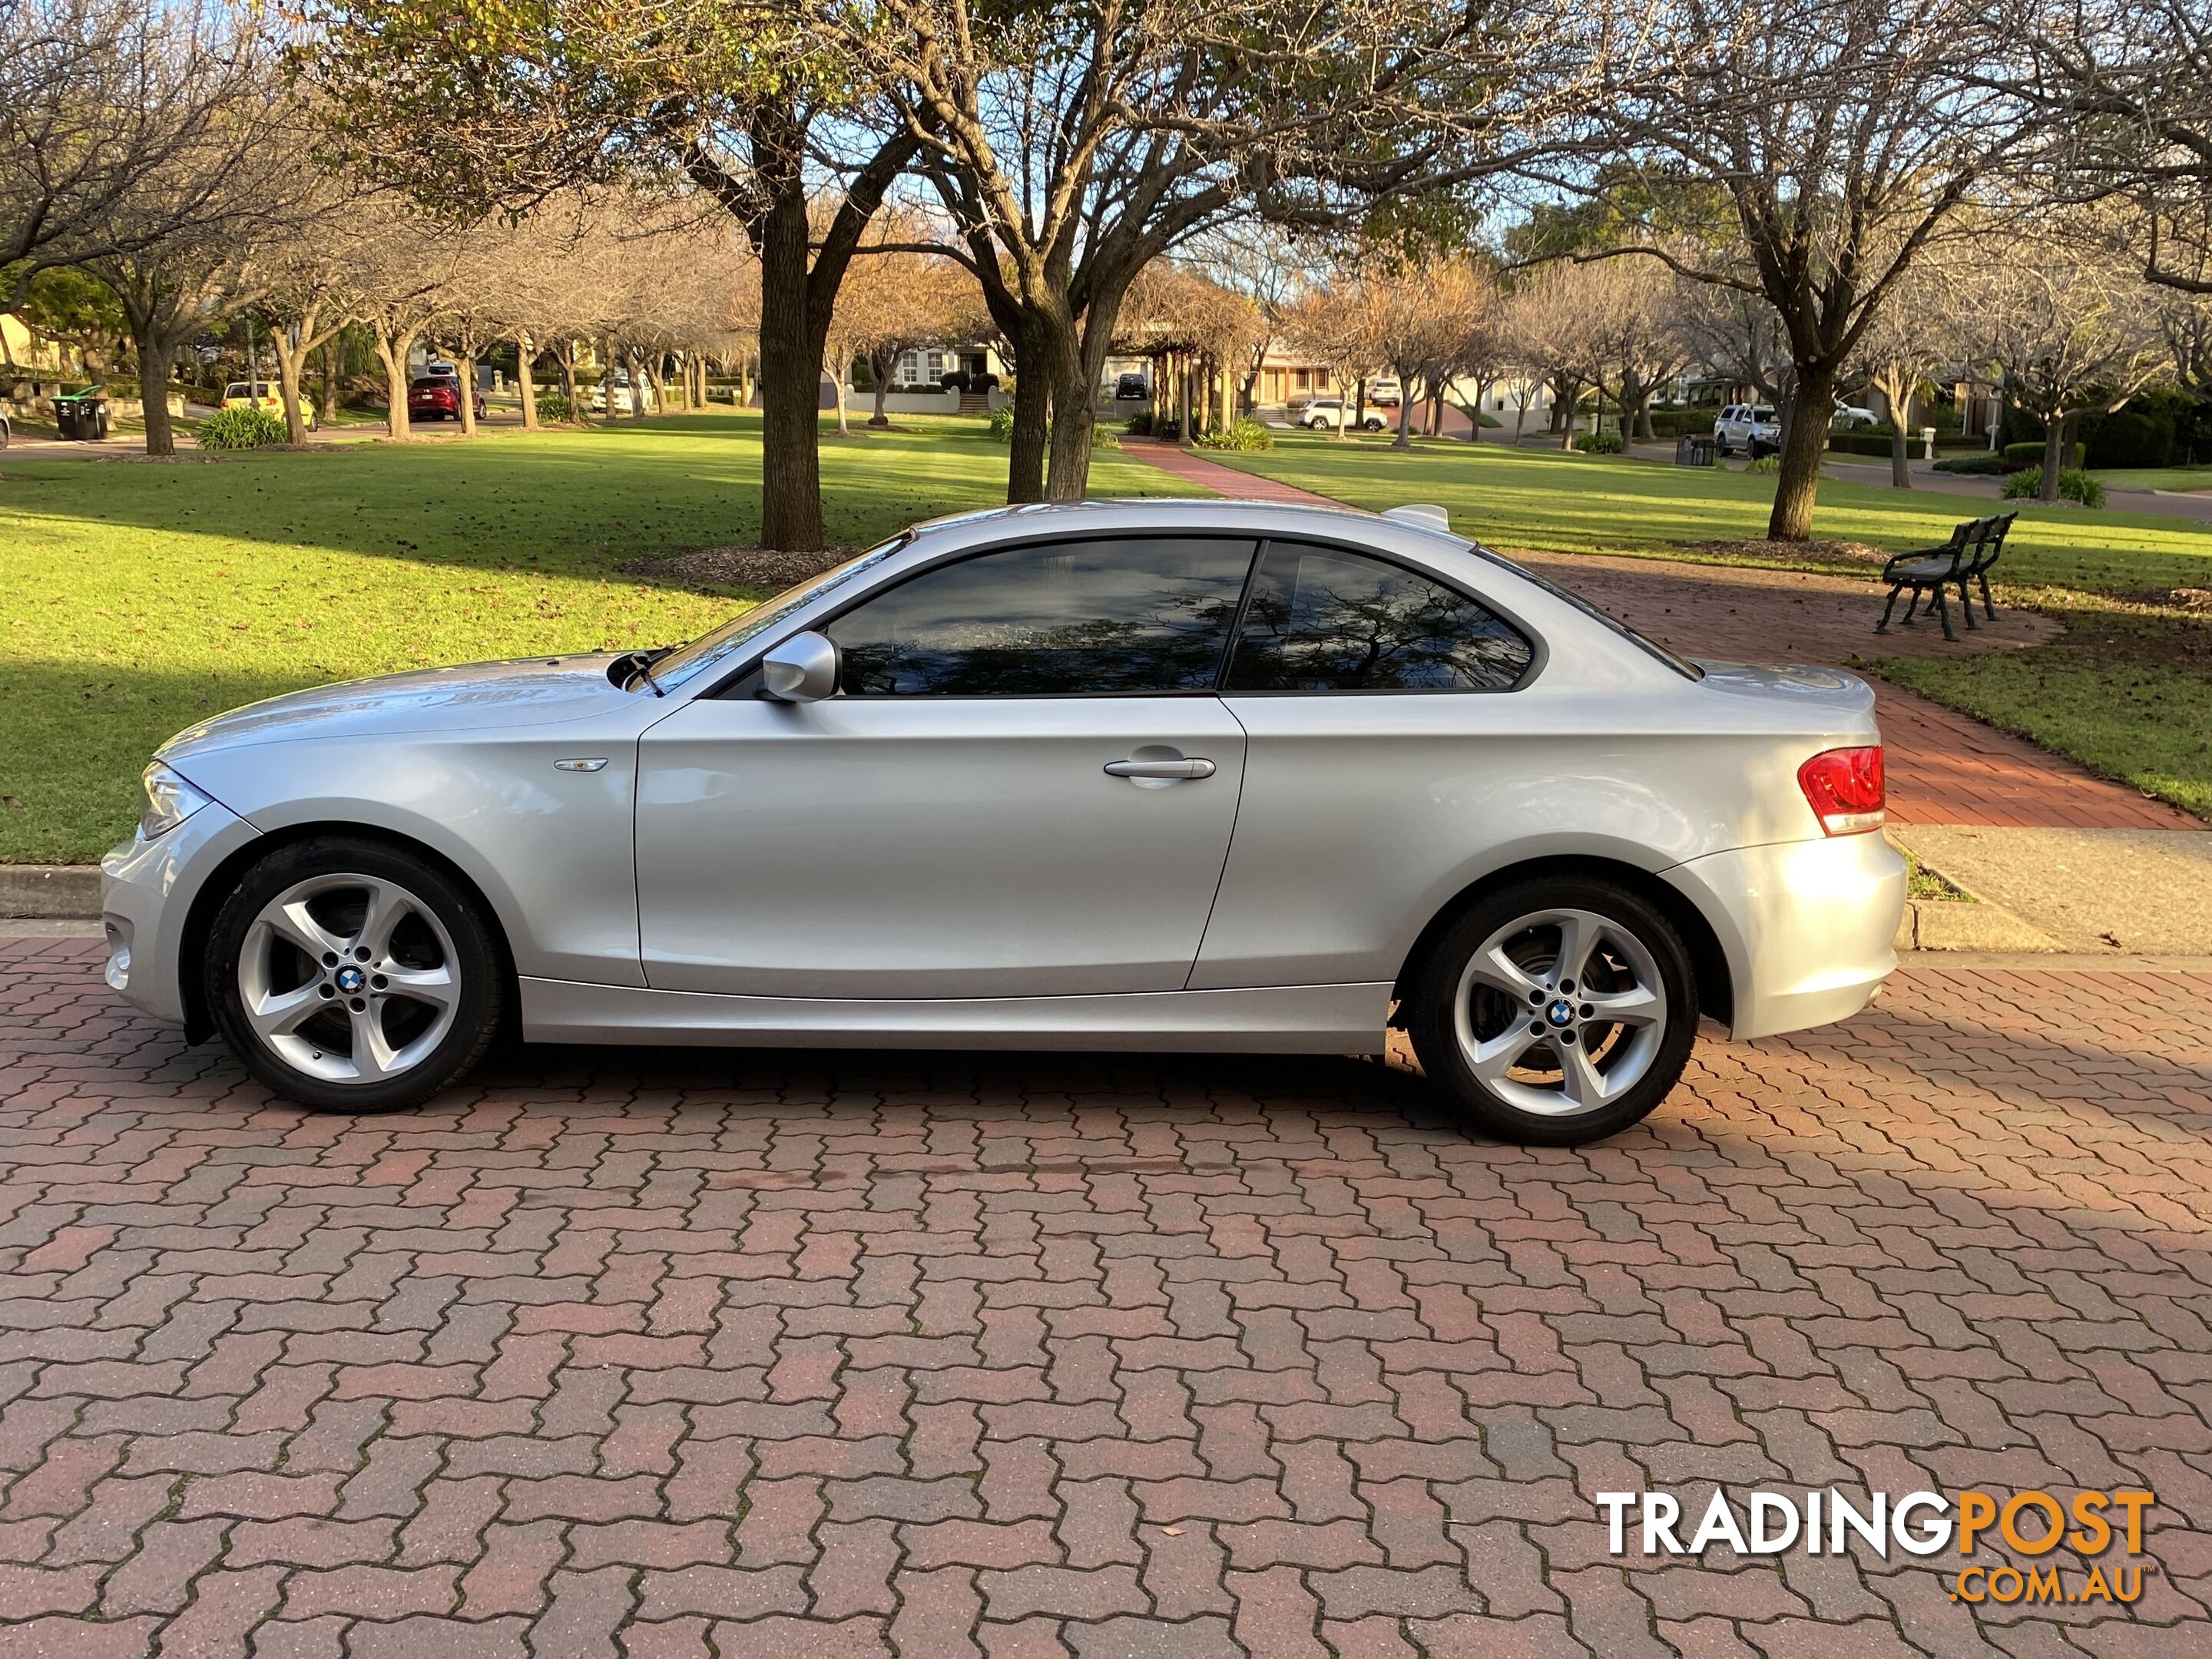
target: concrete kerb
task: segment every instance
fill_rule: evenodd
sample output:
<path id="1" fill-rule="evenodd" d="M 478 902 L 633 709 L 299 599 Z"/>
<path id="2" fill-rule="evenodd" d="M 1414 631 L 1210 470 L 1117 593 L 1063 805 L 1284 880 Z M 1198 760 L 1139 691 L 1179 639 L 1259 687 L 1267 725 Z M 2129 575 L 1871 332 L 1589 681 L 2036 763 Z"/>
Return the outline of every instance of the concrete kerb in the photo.
<path id="1" fill-rule="evenodd" d="M 96 919 L 100 915 L 100 872 L 97 866 L 0 864 L 0 918 Z"/>

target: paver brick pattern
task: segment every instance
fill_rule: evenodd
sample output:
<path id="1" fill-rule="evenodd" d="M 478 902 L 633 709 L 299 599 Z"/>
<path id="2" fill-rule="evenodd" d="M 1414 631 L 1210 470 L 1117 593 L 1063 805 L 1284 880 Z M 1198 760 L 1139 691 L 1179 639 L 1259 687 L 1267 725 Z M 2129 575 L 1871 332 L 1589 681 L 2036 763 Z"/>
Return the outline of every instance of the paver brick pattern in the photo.
<path id="1" fill-rule="evenodd" d="M 421 1113 L 314 1117 L 270 1101 L 213 1047 L 191 1048 L 106 993 L 89 942 L 0 944 L 0 1656 L 1414 1656 L 2184 1655 L 2212 1651 L 2212 975 L 1911 969 L 1847 1025 L 1749 1046 L 1704 1041 L 1677 1095 L 1642 1129 L 1583 1152 L 1513 1149 L 1462 1136 L 1415 1077 L 1356 1060 L 524 1050 Z M 1792 1489 L 2152 1488 L 2151 1578 L 2134 1607 L 1971 1607 L 1948 1600 L 1954 1558 L 1611 1558 L 1593 1494 L 1665 1486 L 1696 1511 L 1711 1483 Z"/>

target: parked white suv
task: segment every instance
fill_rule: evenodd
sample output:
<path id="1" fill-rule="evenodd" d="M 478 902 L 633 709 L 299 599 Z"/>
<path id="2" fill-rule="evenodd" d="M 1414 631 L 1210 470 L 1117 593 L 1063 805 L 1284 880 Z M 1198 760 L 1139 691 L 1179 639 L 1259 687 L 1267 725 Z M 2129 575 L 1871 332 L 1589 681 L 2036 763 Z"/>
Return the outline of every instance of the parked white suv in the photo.
<path id="1" fill-rule="evenodd" d="M 1736 405 L 1724 407 L 1714 422 L 1713 433 L 1718 454 L 1724 458 L 1742 452 L 1755 459 L 1763 454 L 1777 453 L 1780 447 L 1781 432 L 1778 412 L 1772 405 Z"/>

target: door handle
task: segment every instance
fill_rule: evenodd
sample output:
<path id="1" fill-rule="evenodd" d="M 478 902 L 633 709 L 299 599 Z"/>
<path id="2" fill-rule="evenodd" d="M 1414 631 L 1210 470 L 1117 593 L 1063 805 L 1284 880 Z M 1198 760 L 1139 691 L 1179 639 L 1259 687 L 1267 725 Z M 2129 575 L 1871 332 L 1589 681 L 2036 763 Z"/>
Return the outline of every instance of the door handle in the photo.
<path id="1" fill-rule="evenodd" d="M 1123 760 L 1106 763 L 1103 769 L 1109 776 L 1141 780 L 1199 780 L 1212 776 L 1217 769 L 1214 762 L 1200 757 L 1164 759 Z"/>

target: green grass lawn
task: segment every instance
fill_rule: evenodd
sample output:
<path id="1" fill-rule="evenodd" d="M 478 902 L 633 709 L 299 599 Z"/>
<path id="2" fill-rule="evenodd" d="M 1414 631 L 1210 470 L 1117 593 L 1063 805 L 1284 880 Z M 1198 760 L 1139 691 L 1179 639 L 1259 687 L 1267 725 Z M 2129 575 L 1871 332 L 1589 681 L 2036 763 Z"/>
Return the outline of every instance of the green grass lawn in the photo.
<path id="1" fill-rule="evenodd" d="M 2053 645 L 1971 656 L 1881 659 L 1874 665 L 1885 677 L 2085 763 L 2094 769 L 2212 820 L 2212 619 L 2069 600 L 2069 595 L 2043 594 L 2039 606 L 2066 623 L 2068 635 Z"/>
<path id="2" fill-rule="evenodd" d="M 2212 466 L 2155 468 L 2152 469 L 2100 469 L 2093 474 L 2110 489 L 2178 491 L 2212 491 Z"/>
<path id="3" fill-rule="evenodd" d="M 313 453 L 156 462 L 0 459 L 0 862 L 88 860 L 128 834 L 137 811 L 136 775 L 162 739 L 208 713 L 313 684 L 431 665 L 571 650 L 646 646 L 689 637 L 730 614 L 734 603 L 628 579 L 617 568 L 642 555 L 757 539 L 760 464 L 757 416 L 720 412 L 578 432 L 489 434 L 473 442 L 337 445 Z M 907 418 L 896 432 L 823 439 L 826 530 L 833 542 L 866 545 L 915 520 L 1003 501 L 1006 454 L 975 420 Z M 1176 494 L 1173 482 L 1152 468 L 1102 452 L 1091 471 L 1097 494 Z"/>
<path id="4" fill-rule="evenodd" d="M 1556 551 L 1672 552 L 1681 543 L 1763 536 L 1772 499 L 1774 477 L 1730 471 L 1676 468 L 1641 460 L 1450 442 L 1395 451 L 1381 440 L 1351 441 L 1299 433 L 1278 434 L 1274 449 L 1257 454 L 1208 453 L 1214 459 L 1372 509 L 1424 501 L 1448 507 L 1455 530 L 1499 548 Z M 2132 594 L 2212 584 L 2212 529 L 2179 518 L 2031 506 L 2023 507 L 2005 550 L 2008 580 L 2098 592 Z M 1905 492 L 1823 479 L 1814 534 L 1901 550 L 1942 542 L 1956 522 L 1992 510 L 1981 501 L 1923 491 Z"/>

